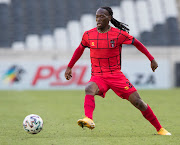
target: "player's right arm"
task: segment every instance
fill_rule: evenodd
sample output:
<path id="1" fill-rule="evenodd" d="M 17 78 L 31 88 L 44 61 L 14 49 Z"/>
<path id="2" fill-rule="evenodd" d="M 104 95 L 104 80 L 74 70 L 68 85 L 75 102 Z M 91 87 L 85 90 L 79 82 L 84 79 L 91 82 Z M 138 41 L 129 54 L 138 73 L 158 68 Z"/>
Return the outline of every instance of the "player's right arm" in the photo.
<path id="1" fill-rule="evenodd" d="M 75 51 L 66 69 L 65 74 L 65 78 L 68 80 L 70 80 L 72 76 L 72 70 L 71 70 L 74 65 L 79 59 L 83 53 L 85 48 L 86 47 L 84 47 L 80 44 L 79 46 Z"/>
<path id="2" fill-rule="evenodd" d="M 72 69 L 75 64 L 79 59 L 83 53 L 85 48 L 89 46 L 87 39 L 88 41 L 88 37 L 87 32 L 85 32 L 82 38 L 81 44 L 79 46 L 75 51 L 66 69 L 65 74 L 65 78 L 68 80 L 70 80 L 72 76 Z"/>

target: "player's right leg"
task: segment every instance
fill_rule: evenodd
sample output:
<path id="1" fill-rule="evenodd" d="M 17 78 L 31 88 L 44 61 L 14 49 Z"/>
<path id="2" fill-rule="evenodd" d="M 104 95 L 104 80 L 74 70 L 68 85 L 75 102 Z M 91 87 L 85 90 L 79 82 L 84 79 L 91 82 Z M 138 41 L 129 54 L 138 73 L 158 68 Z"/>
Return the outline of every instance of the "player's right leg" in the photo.
<path id="1" fill-rule="evenodd" d="M 97 93 L 98 95 L 99 90 L 98 85 L 94 82 L 89 82 L 86 87 L 85 90 L 86 95 L 85 98 L 84 103 L 84 107 L 85 115 L 86 117 L 82 119 L 79 119 L 77 123 L 78 123 L 79 126 L 83 128 L 83 127 L 87 127 L 87 128 L 91 129 L 95 128 L 95 124 L 92 119 L 93 119 L 93 112 L 95 108 L 95 101 L 94 97 Z"/>
<path id="2" fill-rule="evenodd" d="M 91 79 L 87 85 L 86 84 L 85 92 L 86 94 L 84 102 L 84 106 L 85 118 L 81 119 L 79 119 L 77 123 L 78 123 L 78 125 L 82 127 L 83 129 L 83 127 L 87 127 L 87 128 L 91 129 L 95 128 L 95 123 L 93 121 L 93 112 L 95 108 L 95 101 L 94 97 L 95 95 L 99 95 L 103 97 L 105 97 L 105 94 L 109 89 L 108 85 L 99 77 L 91 77 Z"/>
<path id="3" fill-rule="evenodd" d="M 84 127 L 89 127 L 87 128 L 91 129 L 95 128 L 95 124 L 92 119 L 93 117 L 93 112 L 95 108 L 95 101 L 94 97 L 97 93 L 98 94 L 99 89 L 96 83 L 92 82 L 89 82 L 86 87 L 85 90 L 86 95 L 85 98 L 84 103 L 84 107 L 85 115 L 86 117 L 82 119 L 79 119 L 77 123 L 79 123 L 77 124 L 83 128 Z"/>
<path id="4" fill-rule="evenodd" d="M 95 128 L 95 124 L 93 120 L 87 117 L 82 118 L 84 119 L 79 119 L 77 122 L 79 126 L 83 128 L 84 127 L 86 127 L 90 129 L 94 129 Z"/>

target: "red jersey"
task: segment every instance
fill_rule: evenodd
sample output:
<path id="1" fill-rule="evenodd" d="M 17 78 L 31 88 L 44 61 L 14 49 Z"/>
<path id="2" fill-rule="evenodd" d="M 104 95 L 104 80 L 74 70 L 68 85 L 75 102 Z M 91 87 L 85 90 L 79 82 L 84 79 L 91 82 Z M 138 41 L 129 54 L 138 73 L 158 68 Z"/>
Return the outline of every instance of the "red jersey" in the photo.
<path id="1" fill-rule="evenodd" d="M 114 73 L 120 72 L 121 68 L 121 54 L 122 44 L 133 44 L 134 38 L 134 37 L 130 35 L 126 32 L 122 30 L 120 30 L 116 28 L 111 27 L 111 28 L 108 32 L 104 33 L 99 33 L 97 30 L 97 28 L 94 28 L 90 30 L 85 32 L 82 38 L 81 45 L 84 47 L 89 47 L 90 49 L 90 54 L 92 71 L 92 75 L 101 75 L 105 74 Z"/>

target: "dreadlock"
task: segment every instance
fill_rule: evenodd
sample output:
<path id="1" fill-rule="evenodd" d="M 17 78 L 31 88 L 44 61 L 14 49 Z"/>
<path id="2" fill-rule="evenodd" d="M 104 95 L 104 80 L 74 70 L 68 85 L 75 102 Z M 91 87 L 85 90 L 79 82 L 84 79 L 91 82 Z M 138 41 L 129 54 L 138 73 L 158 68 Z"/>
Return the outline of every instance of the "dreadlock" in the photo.
<path id="1" fill-rule="evenodd" d="M 112 17 L 111 22 L 114 26 L 121 30 L 125 31 L 129 33 L 129 28 L 127 28 L 128 25 L 124 23 L 120 22 L 114 18 L 113 17 L 113 12 L 111 8 L 109 7 L 100 7 L 103 9 L 107 10 Z"/>

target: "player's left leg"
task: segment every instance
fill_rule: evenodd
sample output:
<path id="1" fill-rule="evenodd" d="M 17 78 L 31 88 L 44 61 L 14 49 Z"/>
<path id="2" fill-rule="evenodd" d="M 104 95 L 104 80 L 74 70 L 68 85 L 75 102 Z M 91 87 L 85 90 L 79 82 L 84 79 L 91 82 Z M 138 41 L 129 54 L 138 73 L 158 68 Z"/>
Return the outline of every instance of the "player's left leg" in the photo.
<path id="1" fill-rule="evenodd" d="M 136 88 L 133 86 L 125 76 L 123 73 L 119 73 L 119 74 L 114 75 L 113 74 L 111 78 L 107 80 L 110 87 L 118 96 L 124 99 L 126 99 L 130 101 L 135 107 L 139 109 L 145 118 L 155 127 L 158 132 L 158 134 L 165 135 L 171 135 L 170 133 L 163 128 L 162 127 L 159 122 L 157 118 L 151 109 L 149 105 L 148 105 L 142 100 L 137 92 Z"/>
<path id="2" fill-rule="evenodd" d="M 163 128 L 162 127 L 157 118 L 150 107 L 150 106 L 145 103 L 140 97 L 137 91 L 133 92 L 133 93 L 129 95 L 128 101 L 130 101 L 136 108 L 140 110 L 142 114 L 156 129 L 159 135 L 171 135 L 171 133 L 170 133 L 166 130 Z"/>

